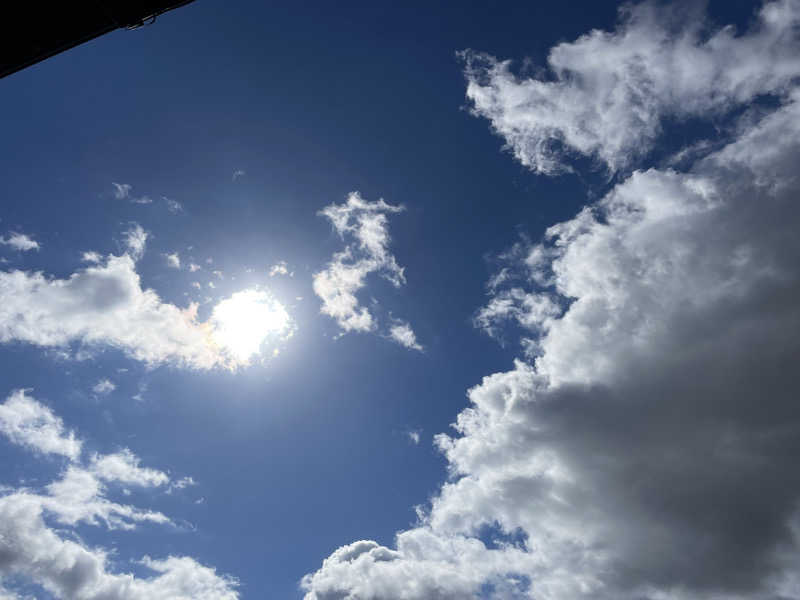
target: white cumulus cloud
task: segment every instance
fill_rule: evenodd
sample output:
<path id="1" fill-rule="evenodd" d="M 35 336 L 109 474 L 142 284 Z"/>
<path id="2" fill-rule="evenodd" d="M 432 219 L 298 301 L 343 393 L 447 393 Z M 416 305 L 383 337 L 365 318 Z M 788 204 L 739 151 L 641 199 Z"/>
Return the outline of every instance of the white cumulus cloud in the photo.
<path id="1" fill-rule="evenodd" d="M 412 349 L 420 351 L 424 350 L 423 346 L 418 343 L 414 332 L 409 324 L 405 322 L 398 322 L 390 326 L 389 333 L 390 338 L 397 343 L 409 349 Z"/>
<path id="2" fill-rule="evenodd" d="M 508 371 L 487 376 L 468 392 L 469 404 L 455 419 L 454 432 L 435 436 L 451 475 L 420 515 L 420 524 L 398 533 L 391 548 L 366 540 L 342 546 L 300 582 L 308 600 L 347 598 L 391 599 L 534 598 L 541 600 L 683 600 L 800 598 L 800 487 L 795 458 L 800 452 L 800 381 L 795 364 L 800 352 L 800 269 L 798 162 L 800 158 L 800 90 L 788 87 L 789 53 L 796 55 L 798 1 L 767 3 L 754 30 L 738 36 L 724 29 L 698 42 L 696 28 L 661 28 L 654 5 L 636 8 L 615 33 L 593 32 L 573 43 L 557 47 L 550 57 L 570 56 L 572 72 L 551 84 L 571 90 L 618 68 L 622 86 L 630 63 L 641 73 L 659 72 L 666 51 L 671 61 L 665 78 L 639 100 L 648 108 L 648 94 L 656 94 L 657 112 L 678 98 L 696 115 L 714 117 L 724 99 L 699 97 L 706 82 L 683 81 L 700 73 L 723 79 L 717 89 L 730 102 L 773 93 L 778 104 L 755 120 L 749 114 L 737 124 L 735 136 L 683 170 L 638 169 L 615 184 L 603 198 L 549 229 L 539 243 L 519 246 L 504 274 L 492 280 L 490 300 L 475 321 L 497 335 L 513 323 L 536 349 Z M 513 142 L 521 160 L 537 171 L 554 170 L 538 152 L 541 134 L 528 110 L 571 110 L 571 105 L 551 107 L 538 86 L 515 87 L 517 113 L 504 113 L 507 129 L 520 135 Z M 588 149 L 615 167 L 619 156 L 631 161 L 630 139 L 658 134 L 645 110 L 641 123 L 622 120 L 615 138 Z M 590 128 L 580 111 L 563 115 L 563 127 Z M 648 36 L 659 43 L 659 52 L 639 51 L 652 45 Z M 615 94 L 610 95 L 610 118 L 615 118 Z M 570 132 L 563 140 L 580 148 Z"/>
<path id="3" fill-rule="evenodd" d="M 332 204 L 321 210 L 320 214 L 328 219 L 341 238 L 346 241 L 345 249 L 336 253 L 325 269 L 313 275 L 313 289 L 323 303 L 321 312 L 333 318 L 344 332 L 355 331 L 365 332 L 374 330 L 378 327 L 375 317 L 368 308 L 360 304 L 357 293 L 365 287 L 367 275 L 375 273 L 385 278 L 395 287 L 399 287 L 405 283 L 404 272 L 389 249 L 390 240 L 387 215 L 402 212 L 404 207 L 387 204 L 383 199 L 373 202 L 365 201 L 358 192 L 352 192 L 344 204 Z M 398 330 L 399 338 L 390 332 L 390 337 L 401 343 L 410 339 L 408 335 L 403 336 L 404 330 Z"/>
<path id="4" fill-rule="evenodd" d="M 168 266 L 175 269 L 181 269 L 181 262 L 179 254 L 176 252 L 168 253 L 162 254 Z"/>
<path id="5" fill-rule="evenodd" d="M 100 380 L 92 387 L 92 391 L 96 394 L 101 395 L 106 395 L 110 393 L 116 389 L 116 385 L 110 380 L 107 378 L 105 378 Z"/>
<path id="6" fill-rule="evenodd" d="M 61 600 L 174 600 L 181 598 L 204 600 L 237 600 L 237 580 L 216 573 L 214 569 L 185 556 L 168 556 L 158 559 L 145 556 L 140 560 L 150 573 L 143 577 L 111 570 L 110 551 L 84 544 L 73 528 L 80 524 L 132 530 L 141 522 L 170 523 L 164 514 L 117 503 L 108 499 L 109 486 L 123 484 L 156 487 L 165 485 L 170 480 L 164 472 L 140 467 L 138 458 L 128 450 L 112 455 L 94 455 L 87 467 L 79 464 L 79 451 L 67 453 L 73 461 L 58 478 L 40 490 L 5 488 L 0 499 L 0 577 L 40 586 L 50 595 Z M 48 439 L 74 440 L 73 435 L 65 439 L 61 422 L 51 411 L 23 392 L 14 392 L 0 408 L 11 406 L 17 412 L 21 401 L 29 413 L 32 406 L 36 417 L 28 420 L 26 437 L 37 441 L 24 444 L 34 449 L 52 452 L 52 444 L 40 441 Z M 21 440 L 16 430 L 3 427 L 0 431 L 17 444 Z"/>
<path id="7" fill-rule="evenodd" d="M 800 75 L 800 44 L 791 31 L 797 27 L 800 11 L 794 0 L 767 3 L 760 12 L 757 24 L 740 36 L 733 27 L 719 29 L 708 35 L 708 24 L 700 12 L 677 8 L 669 15 L 653 1 L 622 8 L 622 22 L 614 32 L 595 30 L 571 42 L 564 42 L 551 49 L 547 62 L 551 77 L 519 77 L 512 72 L 510 61 L 475 52 L 466 52 L 467 95 L 475 114 L 490 119 L 493 130 L 503 137 L 518 160 L 535 171 L 550 174 L 567 170 L 570 152 L 594 157 L 612 170 L 621 170 L 650 151 L 662 131 L 662 120 L 718 116 L 763 94 L 786 94 L 794 78 Z"/>
<path id="8" fill-rule="evenodd" d="M 81 441 L 76 438 L 74 432 L 66 430 L 62 420 L 47 407 L 28 395 L 29 390 L 16 390 L 10 394 L 0 406 L 0 432 L 12 442 L 45 454 L 59 454 L 74 460 L 79 457 L 81 450 Z"/>
<path id="9" fill-rule="evenodd" d="M 138 260 L 143 256 L 149 234 L 137 223 L 133 223 L 124 233 L 124 242 L 127 252 L 134 260 Z"/>
<path id="10" fill-rule="evenodd" d="M 0 244 L 7 245 L 19 251 L 40 250 L 40 244 L 29 236 L 23 233 L 16 232 L 12 232 L 6 237 L 0 236 Z"/>

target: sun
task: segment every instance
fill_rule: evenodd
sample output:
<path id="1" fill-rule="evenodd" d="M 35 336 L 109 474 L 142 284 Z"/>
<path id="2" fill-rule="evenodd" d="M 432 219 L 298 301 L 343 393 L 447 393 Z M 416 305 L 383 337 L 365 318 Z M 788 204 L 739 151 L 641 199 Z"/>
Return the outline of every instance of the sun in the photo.
<path id="1" fill-rule="evenodd" d="M 214 341 L 230 354 L 239 364 L 247 364 L 253 356 L 261 353 L 265 344 L 282 342 L 290 337 L 294 329 L 292 319 L 282 304 L 264 290 L 250 289 L 238 292 L 217 304 L 212 311 L 211 319 Z"/>

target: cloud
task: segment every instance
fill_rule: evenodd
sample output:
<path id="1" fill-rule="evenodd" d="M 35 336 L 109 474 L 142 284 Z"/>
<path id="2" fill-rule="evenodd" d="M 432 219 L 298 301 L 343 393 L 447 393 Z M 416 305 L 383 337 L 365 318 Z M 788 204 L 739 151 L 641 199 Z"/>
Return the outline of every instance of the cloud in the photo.
<path id="1" fill-rule="evenodd" d="M 22 233 L 15 232 L 11 232 L 8 237 L 0 236 L 0 244 L 10 246 L 16 250 L 21 251 L 40 250 L 40 244 L 27 235 Z"/>
<path id="2" fill-rule="evenodd" d="M 407 322 L 399 322 L 394 324 L 390 327 L 389 334 L 390 338 L 397 343 L 409 349 L 423 351 L 424 349 L 417 341 L 415 333 Z"/>
<path id="3" fill-rule="evenodd" d="M 102 256 L 98 252 L 92 251 L 82 252 L 81 260 L 84 262 L 93 263 L 100 263 L 102 260 Z"/>
<path id="4" fill-rule="evenodd" d="M 110 393 L 116 389 L 116 385 L 110 380 L 107 377 L 98 381 L 92 388 L 93 392 L 98 395 L 106 395 Z"/>
<path id="5" fill-rule="evenodd" d="M 149 235 L 138 223 L 133 223 L 124 233 L 124 243 L 128 253 L 135 260 L 139 260 L 143 255 L 146 247 L 146 243 Z"/>
<path id="6" fill-rule="evenodd" d="M 152 575 L 144 577 L 110 571 L 109 551 L 84 545 L 73 528 L 82 523 L 93 526 L 103 525 L 110 529 L 135 529 L 138 523 L 146 521 L 164 524 L 171 522 L 163 514 L 113 502 L 106 497 L 109 484 L 127 484 L 151 487 L 163 486 L 169 478 L 160 471 L 139 467 L 139 459 L 128 450 L 112 455 L 94 455 L 88 466 L 79 465 L 78 454 L 60 477 L 40 490 L 6 488 L 0 498 L 0 576 L 40 586 L 55 598 L 90 600 L 173 600 L 179 597 L 206 600 L 234 600 L 238 599 L 237 582 L 188 557 L 170 556 L 160 559 L 144 556 L 140 561 Z M 35 439 L 45 439 L 52 436 L 53 420 L 62 423 L 47 408 L 23 393 L 15 392 L 8 398 L 21 397 L 30 405 L 36 405 L 39 412 L 45 411 L 49 417 L 30 427 L 41 429 Z M 52 519 L 58 524 L 58 528 L 48 525 Z"/>
<path id="7" fill-rule="evenodd" d="M 469 404 L 456 418 L 453 433 L 434 438 L 448 463 L 450 476 L 420 515 L 418 525 L 397 534 L 392 549 L 368 540 L 342 546 L 300 582 L 308 598 L 536 598 L 540 600 L 751 600 L 800 597 L 800 485 L 795 458 L 800 452 L 800 381 L 795 364 L 800 352 L 800 270 L 800 253 L 797 163 L 800 158 L 800 90 L 790 89 L 759 119 L 745 114 L 734 138 L 683 170 L 638 169 L 612 187 L 602 199 L 548 230 L 540 243 L 519 245 L 510 255 L 507 274 L 495 279 L 488 302 L 476 321 L 501 335 L 512 322 L 536 349 L 510 370 L 488 376 L 468 392 Z M 730 33 L 715 38 L 750 74 L 757 59 L 765 63 L 756 80 L 769 93 L 782 56 L 768 44 L 751 57 L 755 33 L 729 39 Z M 625 35 L 592 33 L 580 40 L 615 40 L 619 56 L 629 56 L 631 44 L 645 43 L 630 29 L 651 26 L 651 20 L 637 19 L 621 25 Z M 799 3 L 781 2 L 764 7 L 760 34 L 791 20 Z M 644 54 L 639 68 L 646 74 L 662 56 Z M 660 94 L 684 93 L 683 84 L 673 78 Z M 541 97 L 534 91 L 519 96 L 518 103 L 534 105 Z M 605 59 L 600 50 L 582 55 L 589 64 Z M 742 82 L 736 94 L 749 97 L 754 81 Z M 528 117 L 521 113 L 514 123 L 524 132 Z M 734 70 L 728 57 L 707 51 Z M 718 107 L 712 102 L 701 115 L 714 115 Z M 693 62 L 684 67 L 690 76 L 698 66 Z M 793 44 L 788 32 L 780 44 Z"/>
<path id="8" fill-rule="evenodd" d="M 321 312 L 333 318 L 344 332 L 355 331 L 366 332 L 375 330 L 377 326 L 375 318 L 368 308 L 361 306 L 356 293 L 366 286 L 366 277 L 375 272 L 398 288 L 405 283 L 404 272 L 388 249 L 390 241 L 387 215 L 402 212 L 404 207 L 387 204 L 383 199 L 373 202 L 365 201 L 358 192 L 352 192 L 344 204 L 331 204 L 318 213 L 327 218 L 341 238 L 347 242 L 344 250 L 336 253 L 324 270 L 313 275 L 313 289 L 323 303 Z"/>
<path id="9" fill-rule="evenodd" d="M 81 450 L 81 441 L 77 439 L 72 431 L 66 431 L 62 420 L 47 407 L 28 395 L 29 390 L 16 390 L 10 394 L 0 406 L 0 432 L 14 443 L 44 454 L 58 454 L 74 460 L 79 457 Z"/>
<path id="10" fill-rule="evenodd" d="M 269 276 L 273 277 L 277 275 L 285 276 L 290 274 L 287 263 L 284 261 L 279 261 L 270 268 L 269 272 Z"/>
<path id="11" fill-rule="evenodd" d="M 139 466 L 139 459 L 128 448 L 113 454 L 92 456 L 90 471 L 103 481 L 113 481 L 146 487 L 161 486 L 169 482 L 169 477 L 163 472 Z"/>
<path id="12" fill-rule="evenodd" d="M 800 44 L 792 32 L 800 19 L 800 9 L 794 0 L 767 3 L 759 14 L 757 24 L 740 36 L 732 26 L 709 32 L 709 25 L 698 10 L 686 10 L 687 4 L 667 15 L 654 1 L 621 8 L 621 23 L 614 32 L 594 30 L 572 42 L 564 42 L 551 49 L 547 61 L 548 73 L 539 77 L 519 77 L 512 72 L 510 61 L 501 61 L 490 55 L 468 51 L 462 54 L 466 64 L 467 95 L 475 115 L 486 118 L 521 163 L 540 173 L 553 174 L 571 170 L 567 163 L 571 154 L 583 154 L 604 163 L 612 171 L 623 169 L 648 153 L 661 133 L 664 119 L 715 118 L 764 94 L 785 95 L 800 72 L 800 64 L 796 59 Z"/>
<path id="13" fill-rule="evenodd" d="M 108 347 L 119 349 L 132 358 L 153 366 L 167 363 L 191 369 L 236 368 L 250 363 L 240 359 L 236 341 L 220 335 L 220 325 L 215 322 L 198 322 L 196 303 L 183 308 L 162 301 L 154 290 L 142 288 L 140 278 L 135 269 L 135 260 L 129 253 L 118 256 L 110 255 L 101 262 L 79 270 L 65 279 L 50 278 L 40 272 L 0 271 L 0 343 L 23 342 L 43 347 L 63 349 L 68 352 L 76 345 L 79 352 Z M 146 235 L 139 227 L 132 235 L 131 253 L 139 254 Z"/>
<path id="14" fill-rule="evenodd" d="M 179 479 L 175 481 L 171 482 L 166 492 L 167 494 L 171 494 L 175 490 L 181 490 L 191 486 L 197 485 L 197 483 L 191 476 L 187 476 Z"/>
<path id="15" fill-rule="evenodd" d="M 170 212 L 174 214 L 178 214 L 184 212 L 182 204 L 176 200 L 165 197 L 162 197 L 163 201 L 164 201 L 167 208 Z"/>
<path id="16" fill-rule="evenodd" d="M 421 438 L 421 430 L 411 430 L 406 432 L 406 434 L 410 442 L 414 445 L 419 445 Z"/>
<path id="17" fill-rule="evenodd" d="M 191 263 L 190 262 L 189 267 L 190 272 L 195 272 L 201 269 L 202 267 L 199 265 L 195 263 Z"/>
<path id="18" fill-rule="evenodd" d="M 133 186 L 129 184 L 112 182 L 112 186 L 114 187 L 114 195 L 116 199 L 127 199 L 129 196 Z"/>
<path id="19" fill-rule="evenodd" d="M 181 262 L 178 252 L 173 253 L 167 253 L 163 254 L 168 266 L 175 269 L 181 269 Z"/>
<path id="20" fill-rule="evenodd" d="M 185 309 L 163 302 L 153 290 L 143 289 L 132 256 L 110 256 L 103 264 L 93 265 L 74 273 L 67 279 L 46 278 L 42 273 L 20 271 L 0 272 L 0 342 L 21 341 L 44 347 L 66 347 L 75 342 L 85 347 L 108 346 L 120 349 L 133 358 L 152 365 L 168 362 L 186 367 L 204 369 L 224 364 L 224 357 L 211 340 L 209 327 L 196 321 L 196 307 L 192 305 Z"/>
<path id="21" fill-rule="evenodd" d="M 128 184 L 112 182 L 112 186 L 114 187 L 114 197 L 119 200 L 127 199 L 130 202 L 136 204 L 148 204 L 152 203 L 152 199 L 146 195 L 138 197 L 136 197 L 131 194 L 133 187 L 132 185 Z"/>

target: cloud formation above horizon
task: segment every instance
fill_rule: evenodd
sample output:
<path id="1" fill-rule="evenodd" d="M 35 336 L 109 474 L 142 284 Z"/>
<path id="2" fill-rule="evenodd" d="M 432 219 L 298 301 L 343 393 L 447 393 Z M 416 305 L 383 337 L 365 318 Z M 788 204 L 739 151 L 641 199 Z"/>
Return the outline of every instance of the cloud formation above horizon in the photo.
<path id="1" fill-rule="evenodd" d="M 550 51 L 553 80 L 518 79 L 505 63 L 483 55 L 467 55 L 468 94 L 477 115 L 487 117 L 521 162 L 539 174 L 569 171 L 572 152 L 602 161 L 612 172 L 632 168 L 602 198 L 550 228 L 538 243 L 522 243 L 506 255 L 506 267 L 490 282 L 490 301 L 477 313 L 476 324 L 497 336 L 515 324 L 526 357 L 508 371 L 489 375 L 468 392 L 469 405 L 455 418 L 454 433 L 435 436 L 435 443 L 448 462 L 450 476 L 419 515 L 419 524 L 398 533 L 392 548 L 365 539 L 341 546 L 300 582 L 308 600 L 336 598 L 391 599 L 535 598 L 539 600 L 690 600 L 800 598 L 800 483 L 794 458 L 800 453 L 800 413 L 797 409 L 800 314 L 800 254 L 797 163 L 800 158 L 800 89 L 796 86 L 800 1 L 786 0 L 765 4 L 751 30 L 738 36 L 728 27 L 702 35 L 704 21 L 676 21 L 653 2 L 626 9 L 615 32 L 595 31 Z M 742 114 L 725 136 L 683 170 L 637 166 L 659 138 L 665 116 L 716 119 L 723 111 L 768 96 L 775 104 Z"/>

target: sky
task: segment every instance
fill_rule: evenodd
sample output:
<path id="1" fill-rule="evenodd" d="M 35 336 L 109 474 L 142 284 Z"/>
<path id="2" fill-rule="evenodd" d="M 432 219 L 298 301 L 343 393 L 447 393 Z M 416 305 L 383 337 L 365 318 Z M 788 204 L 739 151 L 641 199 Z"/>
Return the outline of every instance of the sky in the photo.
<path id="1" fill-rule="evenodd" d="M 114 32 L 0 80 L 2 201 L 0 238 L 0 600 L 242 600 L 246 599 L 363 600 L 503 599 L 570 600 L 800 600 L 799 348 L 800 180 L 800 1 L 737 2 L 421 3 L 225 3 L 197 0 L 138 30 Z"/>

